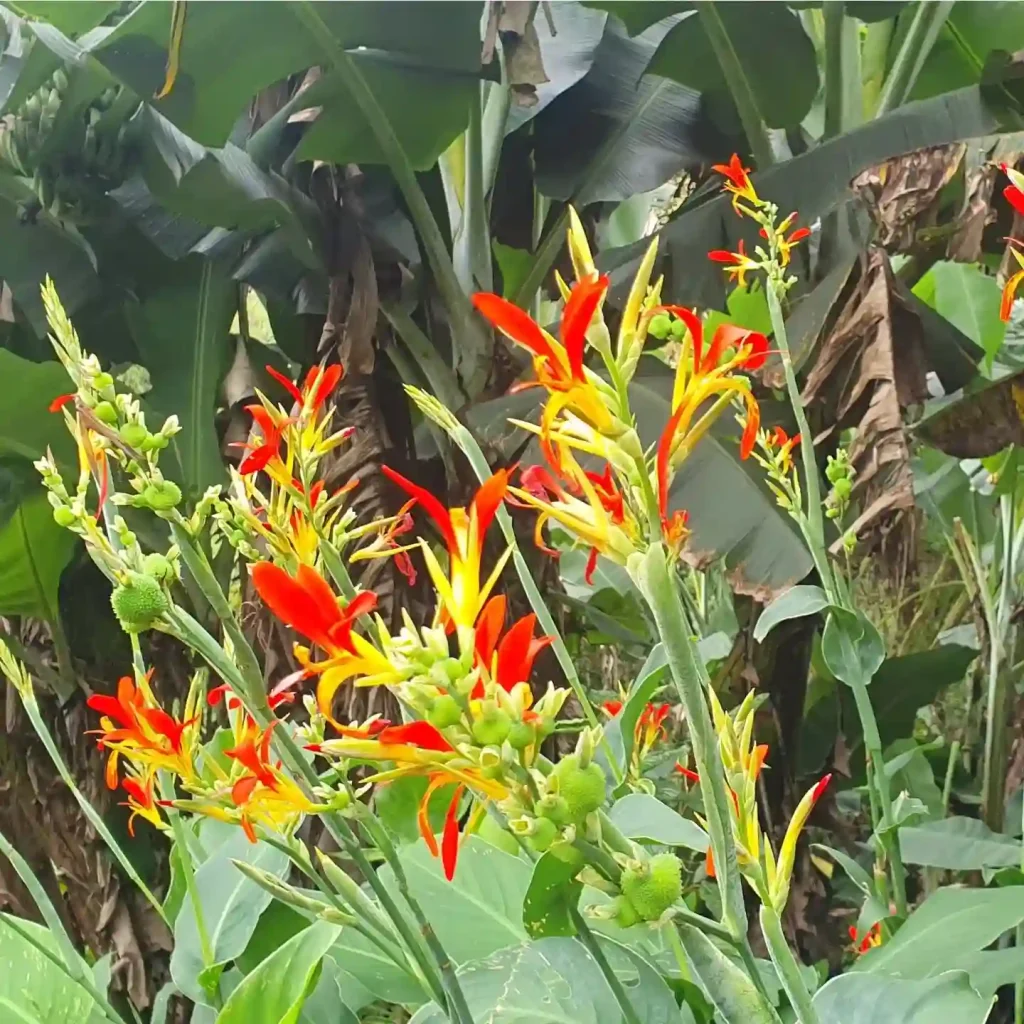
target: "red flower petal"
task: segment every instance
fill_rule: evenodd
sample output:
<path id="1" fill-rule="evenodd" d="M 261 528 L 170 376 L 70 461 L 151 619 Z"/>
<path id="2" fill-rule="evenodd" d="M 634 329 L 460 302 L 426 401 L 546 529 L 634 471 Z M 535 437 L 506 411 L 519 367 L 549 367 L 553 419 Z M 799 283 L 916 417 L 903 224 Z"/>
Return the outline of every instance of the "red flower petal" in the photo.
<path id="1" fill-rule="evenodd" d="M 551 368 L 559 367 L 560 362 L 543 330 L 526 312 L 502 297 L 489 293 L 477 293 L 472 296 L 473 305 L 487 320 L 514 341 L 526 348 L 536 356 L 546 359 Z"/>
<path id="2" fill-rule="evenodd" d="M 586 333 L 596 310 L 608 288 L 609 280 L 606 275 L 602 275 L 595 281 L 582 281 L 574 286 L 566 303 L 561 322 L 561 333 L 573 379 L 580 381 L 584 380 L 583 367 Z"/>
<path id="3" fill-rule="evenodd" d="M 452 881 L 455 873 L 460 840 L 458 816 L 459 805 L 464 787 L 460 784 L 456 789 L 446 815 L 442 839 L 441 856 L 444 873 L 448 881 Z"/>
<path id="4" fill-rule="evenodd" d="M 298 403 L 302 403 L 302 396 L 297 386 L 290 379 L 279 372 L 271 365 L 267 364 L 265 367 L 266 372 L 275 380 L 282 385 L 285 389 L 293 398 Z"/>
<path id="5" fill-rule="evenodd" d="M 436 728 L 425 721 L 420 720 L 396 726 L 389 726 L 381 730 L 378 736 L 379 742 L 384 745 L 410 745 L 425 750 L 432 750 L 442 752 L 448 752 L 453 749 L 446 739 Z"/>
<path id="6" fill-rule="evenodd" d="M 491 597 L 485 605 L 479 616 L 476 624 L 475 647 L 477 658 L 488 669 L 503 626 L 506 614 L 507 601 L 504 595 L 499 594 Z"/>
<path id="7" fill-rule="evenodd" d="M 67 404 L 76 398 L 76 392 L 60 395 L 52 400 L 48 407 L 48 411 L 52 413 L 59 411 Z"/>
<path id="8" fill-rule="evenodd" d="M 385 476 L 421 504 L 426 512 L 435 522 L 440 530 L 450 551 L 457 548 L 457 544 L 449 513 L 441 501 L 425 489 L 415 484 L 400 473 L 383 464 L 381 470 Z"/>

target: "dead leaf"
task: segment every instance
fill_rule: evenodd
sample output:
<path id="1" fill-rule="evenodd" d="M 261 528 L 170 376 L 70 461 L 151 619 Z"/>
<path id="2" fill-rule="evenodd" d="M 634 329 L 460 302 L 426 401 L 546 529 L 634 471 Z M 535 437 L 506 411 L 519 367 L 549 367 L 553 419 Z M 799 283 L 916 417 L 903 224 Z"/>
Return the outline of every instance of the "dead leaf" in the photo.
<path id="1" fill-rule="evenodd" d="M 911 249 L 920 231 L 936 226 L 938 209 L 936 201 L 940 192 L 958 171 L 966 151 L 966 145 L 959 143 L 920 150 L 893 159 L 863 172 L 853 180 L 852 186 L 861 196 L 877 224 L 877 242 L 900 251 Z"/>
<path id="2" fill-rule="evenodd" d="M 533 21 L 538 5 L 528 0 L 505 0 L 500 6 L 496 24 L 496 30 L 501 39 L 505 61 L 505 78 L 518 106 L 531 107 L 537 103 L 536 86 L 550 81 L 545 71 L 539 37 Z"/>
<path id="3" fill-rule="evenodd" d="M 826 429 L 856 428 L 849 455 L 857 473 L 854 496 L 862 511 L 853 525 L 860 536 L 867 530 L 889 526 L 915 507 L 909 449 L 904 428 L 904 410 L 928 397 L 925 379 L 927 368 L 920 319 L 904 305 L 896 291 L 887 253 L 878 247 L 869 251 L 861 278 L 823 344 L 805 385 L 803 399 L 808 406 L 817 406 Z"/>

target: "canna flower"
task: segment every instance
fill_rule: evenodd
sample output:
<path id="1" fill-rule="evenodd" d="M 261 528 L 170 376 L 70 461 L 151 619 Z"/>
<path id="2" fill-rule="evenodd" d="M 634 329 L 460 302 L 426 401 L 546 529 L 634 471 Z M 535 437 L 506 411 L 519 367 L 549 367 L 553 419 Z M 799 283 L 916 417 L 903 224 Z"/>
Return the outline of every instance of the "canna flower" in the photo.
<path id="1" fill-rule="evenodd" d="M 649 702 L 645 706 L 634 725 L 631 773 L 634 777 L 639 777 L 644 761 L 657 743 L 664 739 L 666 732 L 664 723 L 671 711 L 671 705 L 667 703 L 657 704 Z M 614 718 L 622 712 L 625 703 L 620 699 L 612 699 L 602 703 L 602 709 L 609 718 Z"/>
<path id="2" fill-rule="evenodd" d="M 149 771 L 166 770 L 187 780 L 194 777 L 193 751 L 194 741 L 191 731 L 197 720 L 178 721 L 160 707 L 149 685 L 148 677 L 141 677 L 137 687 L 131 677 L 125 676 L 119 680 L 116 696 L 94 694 L 87 699 L 87 706 L 101 714 L 98 745 L 110 752 L 106 769 L 106 781 L 109 788 L 117 788 L 119 758 L 123 756 L 138 768 L 142 767 Z M 137 792 L 134 797 L 140 806 L 146 805 Z"/>
<path id="3" fill-rule="evenodd" d="M 488 600 L 476 624 L 475 641 L 476 662 L 503 691 L 510 694 L 520 683 L 528 683 L 536 656 L 554 640 L 551 636 L 535 637 L 536 615 L 531 613 L 519 619 L 502 635 L 507 603 L 505 595 L 495 595 Z M 485 694 L 485 686 L 482 678 L 471 694 L 471 698 L 482 698 Z"/>
<path id="4" fill-rule="evenodd" d="M 1024 175 L 1017 171 L 1004 162 L 999 165 L 1011 183 L 1003 189 L 1003 195 L 1018 214 L 1024 216 Z"/>
<path id="5" fill-rule="evenodd" d="M 250 568 L 254 588 L 272 613 L 287 625 L 295 629 L 327 654 L 323 661 L 313 661 L 308 647 L 296 643 L 294 653 L 306 677 L 318 675 L 317 702 L 321 713 L 337 728 L 331 712 L 334 694 L 345 681 L 359 677 L 357 685 L 366 686 L 398 682 L 400 676 L 388 659 L 374 645 L 354 631 L 353 626 L 359 618 L 372 612 L 376 605 L 376 594 L 362 591 L 343 607 L 329 585 L 317 571 L 308 565 L 300 565 L 294 578 L 274 563 L 260 562 Z"/>
<path id="6" fill-rule="evenodd" d="M 622 432 L 608 406 L 608 397 L 602 390 L 603 381 L 584 366 L 584 354 L 588 330 L 609 285 L 607 276 L 582 279 L 570 290 L 564 308 L 560 326 L 561 342 L 554 338 L 521 309 L 502 297 L 487 292 L 473 295 L 473 303 L 481 314 L 508 338 L 531 353 L 537 383 L 551 394 L 542 414 L 540 428 L 541 445 L 549 462 L 557 467 L 560 460 L 550 441 L 553 423 L 564 409 L 572 412 L 597 433 Z"/>
<path id="7" fill-rule="evenodd" d="M 420 504 L 439 529 L 448 549 L 449 565 L 447 576 L 430 547 L 421 541 L 420 546 L 432 580 L 440 598 L 443 623 L 467 630 L 472 628 L 509 555 L 510 549 L 502 556 L 486 581 L 481 584 L 481 564 L 485 534 L 504 498 L 508 487 L 508 471 L 500 470 L 483 483 L 467 508 L 446 508 L 435 496 L 387 466 L 382 466 L 382 473 Z"/>
<path id="8" fill-rule="evenodd" d="M 1007 323 L 1010 319 L 1017 291 L 1024 278 L 1024 256 L 1021 252 L 1021 247 L 1024 247 L 1024 242 L 1012 238 L 1008 239 L 1010 250 L 1016 261 L 1019 269 L 1008 278 L 1003 288 L 1000 309 L 1000 319 Z"/>
<path id="9" fill-rule="evenodd" d="M 861 955 L 882 944 L 880 922 L 875 922 L 864 934 L 859 934 L 856 926 L 851 926 L 848 930 L 854 952 Z"/>
<path id="10" fill-rule="evenodd" d="M 599 553 L 623 565 L 630 555 L 638 550 L 639 526 L 627 508 L 622 494 L 618 491 L 609 467 L 600 475 L 583 471 L 568 453 L 562 466 L 568 477 L 575 482 L 575 489 L 580 497 L 570 493 L 545 469 L 539 466 L 529 467 L 520 473 L 521 488 L 510 488 L 510 493 L 526 505 L 539 511 L 535 527 L 535 541 L 539 549 L 556 558 L 559 553 L 543 541 L 543 528 L 549 520 L 559 523 L 590 548 L 585 574 L 586 581 L 591 584 Z"/>
<path id="11" fill-rule="evenodd" d="M 797 228 L 788 234 L 786 234 L 796 221 L 797 215 L 794 211 L 778 225 L 774 229 L 776 244 L 779 250 L 781 266 L 786 266 L 790 261 L 792 248 L 798 243 L 811 235 L 811 230 L 806 227 Z M 768 229 L 762 227 L 760 233 L 763 238 L 770 240 Z"/>
<path id="12" fill-rule="evenodd" d="M 727 250 L 712 250 L 707 254 L 710 260 L 728 265 L 726 269 L 727 274 L 740 288 L 747 288 L 746 276 L 749 272 L 761 269 L 762 264 L 759 259 L 755 259 L 747 254 L 744 241 L 740 239 L 738 243 L 738 248 L 736 252 L 731 252 Z"/>
<path id="13" fill-rule="evenodd" d="M 732 204 L 737 213 L 745 213 L 749 212 L 743 205 L 747 203 L 756 208 L 765 205 L 759 197 L 749 177 L 750 170 L 744 167 L 738 155 L 733 154 L 728 163 L 712 165 L 712 169 L 727 178 L 722 188 L 732 196 Z"/>
<path id="14" fill-rule="evenodd" d="M 459 823 L 459 806 L 466 790 L 481 798 L 498 801 L 508 798 L 509 790 L 501 781 L 486 778 L 481 769 L 463 756 L 438 729 L 424 721 L 414 721 L 403 725 L 386 727 L 373 738 L 344 738 L 326 741 L 317 747 L 317 752 L 330 756 L 368 761 L 394 762 L 395 767 L 370 776 L 368 782 L 386 783 L 403 777 L 420 776 L 429 780 L 418 810 L 417 821 L 422 836 L 434 857 L 440 857 L 446 878 L 450 880 L 454 877 L 461 838 Z M 440 845 L 429 824 L 429 801 L 438 788 L 454 783 L 455 789 L 447 810 Z"/>
<path id="15" fill-rule="evenodd" d="M 155 827 L 162 830 L 165 826 L 158 807 L 159 802 L 155 794 L 155 770 L 151 768 L 138 774 L 127 774 L 121 784 L 129 799 L 123 805 L 128 807 L 131 812 L 127 825 L 129 835 L 134 838 L 134 822 L 137 817 L 143 817 Z"/>

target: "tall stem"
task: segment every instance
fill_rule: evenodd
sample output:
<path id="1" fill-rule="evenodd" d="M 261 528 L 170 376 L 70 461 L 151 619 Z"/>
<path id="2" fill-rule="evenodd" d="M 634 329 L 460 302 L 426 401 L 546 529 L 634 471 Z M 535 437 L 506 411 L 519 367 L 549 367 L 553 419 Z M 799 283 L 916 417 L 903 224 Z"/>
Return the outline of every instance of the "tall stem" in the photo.
<path id="1" fill-rule="evenodd" d="M 913 20 L 884 84 L 875 115 L 879 117 L 891 111 L 906 101 L 922 67 L 953 7 L 953 0 L 922 0 L 916 6 Z"/>
<path id="2" fill-rule="evenodd" d="M 758 105 L 756 96 L 726 29 L 714 0 L 701 0 L 696 4 L 703 27 L 733 98 L 751 151 L 760 169 L 764 169 L 774 163 L 774 156 L 765 124 Z"/>
<path id="3" fill-rule="evenodd" d="M 810 993 L 800 972 L 798 963 L 786 940 L 778 914 L 769 905 L 762 905 L 760 912 L 760 925 L 770 957 L 789 1000 L 796 1013 L 799 1024 L 819 1024 L 819 1018 L 813 1005 Z"/>
<path id="4" fill-rule="evenodd" d="M 686 620 L 676 582 L 670 570 L 666 550 L 662 544 L 651 546 L 637 569 L 637 582 L 653 614 L 660 638 L 665 648 L 673 680 L 686 712 L 691 742 L 696 762 L 723 910 L 723 921 L 737 940 L 745 936 L 747 924 L 735 843 L 733 838 L 724 768 L 717 750 L 713 725 L 704 689 L 706 676 L 689 624 Z"/>

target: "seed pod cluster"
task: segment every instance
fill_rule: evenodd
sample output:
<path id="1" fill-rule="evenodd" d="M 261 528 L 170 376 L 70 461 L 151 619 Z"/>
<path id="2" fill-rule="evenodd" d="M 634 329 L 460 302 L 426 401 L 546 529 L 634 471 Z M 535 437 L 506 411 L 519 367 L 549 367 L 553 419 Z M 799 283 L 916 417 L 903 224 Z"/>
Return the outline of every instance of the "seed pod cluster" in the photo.
<path id="1" fill-rule="evenodd" d="M 39 208 L 60 219 L 78 222 L 88 220 L 106 193 L 122 184 L 132 169 L 135 154 L 132 142 L 132 115 L 139 109 L 139 100 L 126 87 L 111 85 L 78 110 L 70 88 L 73 69 L 61 67 L 7 119 L 0 131 L 0 162 L 31 182 Z"/>

